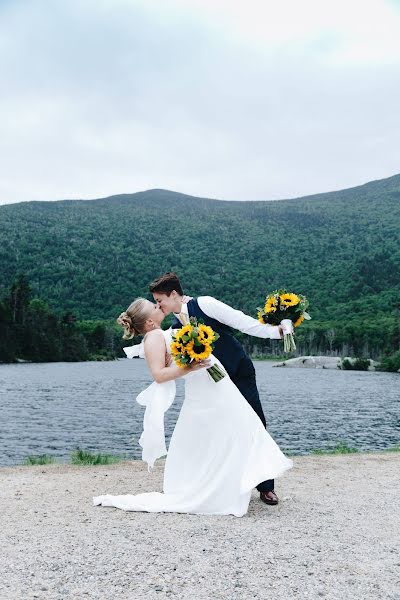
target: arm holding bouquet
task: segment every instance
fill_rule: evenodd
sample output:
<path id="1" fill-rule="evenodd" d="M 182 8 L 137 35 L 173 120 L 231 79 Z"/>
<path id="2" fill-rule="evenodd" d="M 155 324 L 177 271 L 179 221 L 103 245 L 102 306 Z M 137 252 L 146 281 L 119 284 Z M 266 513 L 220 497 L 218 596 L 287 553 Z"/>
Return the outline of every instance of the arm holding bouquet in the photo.
<path id="1" fill-rule="evenodd" d="M 211 363 L 207 360 L 198 361 L 190 365 L 184 367 L 180 367 L 174 362 L 168 366 L 165 365 L 165 343 L 163 334 L 161 330 L 155 330 L 145 335 L 144 348 L 146 359 L 154 380 L 158 383 L 163 383 L 167 381 L 171 381 L 183 376 L 196 370 L 209 367 Z"/>
<path id="2" fill-rule="evenodd" d="M 239 310 L 235 309 L 228 305 L 210 296 L 203 296 L 198 298 L 199 306 L 203 312 L 212 318 L 230 327 L 248 335 L 261 338 L 281 339 L 282 336 L 279 324 L 275 325 L 266 324 L 262 324 L 255 319 Z"/>

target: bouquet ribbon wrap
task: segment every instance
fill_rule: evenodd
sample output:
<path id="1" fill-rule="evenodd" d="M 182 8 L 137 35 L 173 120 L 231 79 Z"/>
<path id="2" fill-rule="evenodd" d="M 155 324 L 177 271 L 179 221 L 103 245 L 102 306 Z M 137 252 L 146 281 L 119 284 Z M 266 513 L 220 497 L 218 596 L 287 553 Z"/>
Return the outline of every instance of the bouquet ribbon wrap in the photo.
<path id="1" fill-rule="evenodd" d="M 280 324 L 282 328 L 283 332 L 284 346 L 284 351 L 287 353 L 291 352 L 296 349 L 296 345 L 294 340 L 293 333 L 294 330 L 292 322 L 290 319 L 283 319 Z"/>
<path id="2" fill-rule="evenodd" d="M 283 319 L 280 324 L 282 328 L 283 332 L 284 335 L 288 335 L 293 333 L 293 325 L 291 320 L 289 319 Z"/>

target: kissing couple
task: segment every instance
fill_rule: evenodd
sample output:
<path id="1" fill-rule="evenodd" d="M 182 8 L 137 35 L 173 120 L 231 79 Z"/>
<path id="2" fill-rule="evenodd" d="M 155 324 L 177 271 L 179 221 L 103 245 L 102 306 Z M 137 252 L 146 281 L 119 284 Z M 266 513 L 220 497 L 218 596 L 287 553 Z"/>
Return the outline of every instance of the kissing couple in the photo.
<path id="1" fill-rule="evenodd" d="M 279 339 L 283 336 L 282 327 L 260 323 L 255 319 L 209 296 L 194 298 L 185 295 L 178 277 L 175 273 L 169 271 L 151 283 L 150 289 L 156 304 L 142 298 L 135 299 L 116 321 L 124 328 L 124 339 L 129 339 L 140 334 L 144 336 L 144 357 L 155 381 L 137 397 L 137 401 L 145 406 L 144 429 L 139 441 L 143 450 L 143 459 L 152 467 L 156 458 L 167 454 L 164 472 L 163 493 L 155 492 L 114 496 L 104 495 L 93 498 L 94 505 L 111 506 L 128 511 L 169 512 L 244 516 L 247 512 L 253 487 L 257 487 L 262 501 L 270 506 L 279 502 L 274 490 L 274 480 L 292 466 L 292 461 L 285 456 L 265 429 L 266 423 L 257 388 L 254 366 L 241 344 L 231 333 L 232 328 L 256 337 Z M 171 347 L 173 331 L 189 323 L 190 317 L 197 317 L 219 334 L 213 352 L 215 362 L 226 374 L 220 382 L 213 381 L 206 370 L 212 364 L 207 359 L 182 368 L 172 360 Z M 173 402 L 175 395 L 175 380 L 181 377 L 185 379 L 185 398 L 166 453 L 164 433 L 164 413 Z M 169 313 L 175 314 L 171 328 L 163 332 L 160 324 Z"/>

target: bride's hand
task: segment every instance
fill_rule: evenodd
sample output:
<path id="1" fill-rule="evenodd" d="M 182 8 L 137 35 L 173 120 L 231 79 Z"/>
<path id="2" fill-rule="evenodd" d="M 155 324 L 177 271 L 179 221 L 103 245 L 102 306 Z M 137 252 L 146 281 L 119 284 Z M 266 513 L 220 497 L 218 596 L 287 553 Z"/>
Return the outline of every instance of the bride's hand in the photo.
<path id="1" fill-rule="evenodd" d="M 206 360 L 196 361 L 191 364 L 188 368 L 191 372 L 204 368 L 208 368 L 212 366 L 211 360 L 207 359 Z"/>

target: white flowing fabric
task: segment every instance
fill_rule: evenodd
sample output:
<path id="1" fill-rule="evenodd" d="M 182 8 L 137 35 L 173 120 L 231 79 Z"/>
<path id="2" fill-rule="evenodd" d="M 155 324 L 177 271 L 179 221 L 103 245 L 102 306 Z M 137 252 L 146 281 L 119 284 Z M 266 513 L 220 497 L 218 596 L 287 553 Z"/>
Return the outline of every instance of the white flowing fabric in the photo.
<path id="1" fill-rule="evenodd" d="M 170 442 L 164 472 L 164 493 L 154 492 L 131 495 L 104 495 L 92 498 L 94 505 L 111 506 L 128 511 L 171 512 L 244 516 L 247 512 L 252 490 L 259 482 L 278 477 L 292 466 L 292 461 L 285 457 L 269 434 L 265 430 L 260 419 L 227 375 L 219 382 L 214 382 L 204 368 L 185 376 L 185 399 Z M 144 459 L 152 465 L 156 456 L 166 454 L 162 445 L 164 412 L 172 401 L 172 387 L 164 384 L 153 384 L 138 396 L 146 406 L 144 429 L 141 439 Z M 164 333 L 168 351 L 171 341 L 170 330 Z"/>
<path id="2" fill-rule="evenodd" d="M 128 358 L 132 359 L 133 358 L 145 358 L 144 353 L 144 347 L 143 340 L 140 344 L 124 347 L 123 349 L 127 357 Z"/>
<path id="3" fill-rule="evenodd" d="M 153 467 L 156 459 L 166 455 L 167 451 L 165 442 L 164 421 L 164 414 L 174 401 L 176 390 L 175 381 L 168 381 L 161 384 L 153 382 L 150 386 L 140 393 L 136 399 L 139 404 L 146 406 L 143 424 L 143 431 L 139 441 L 142 448 L 142 460 L 148 463 L 149 469 Z"/>

